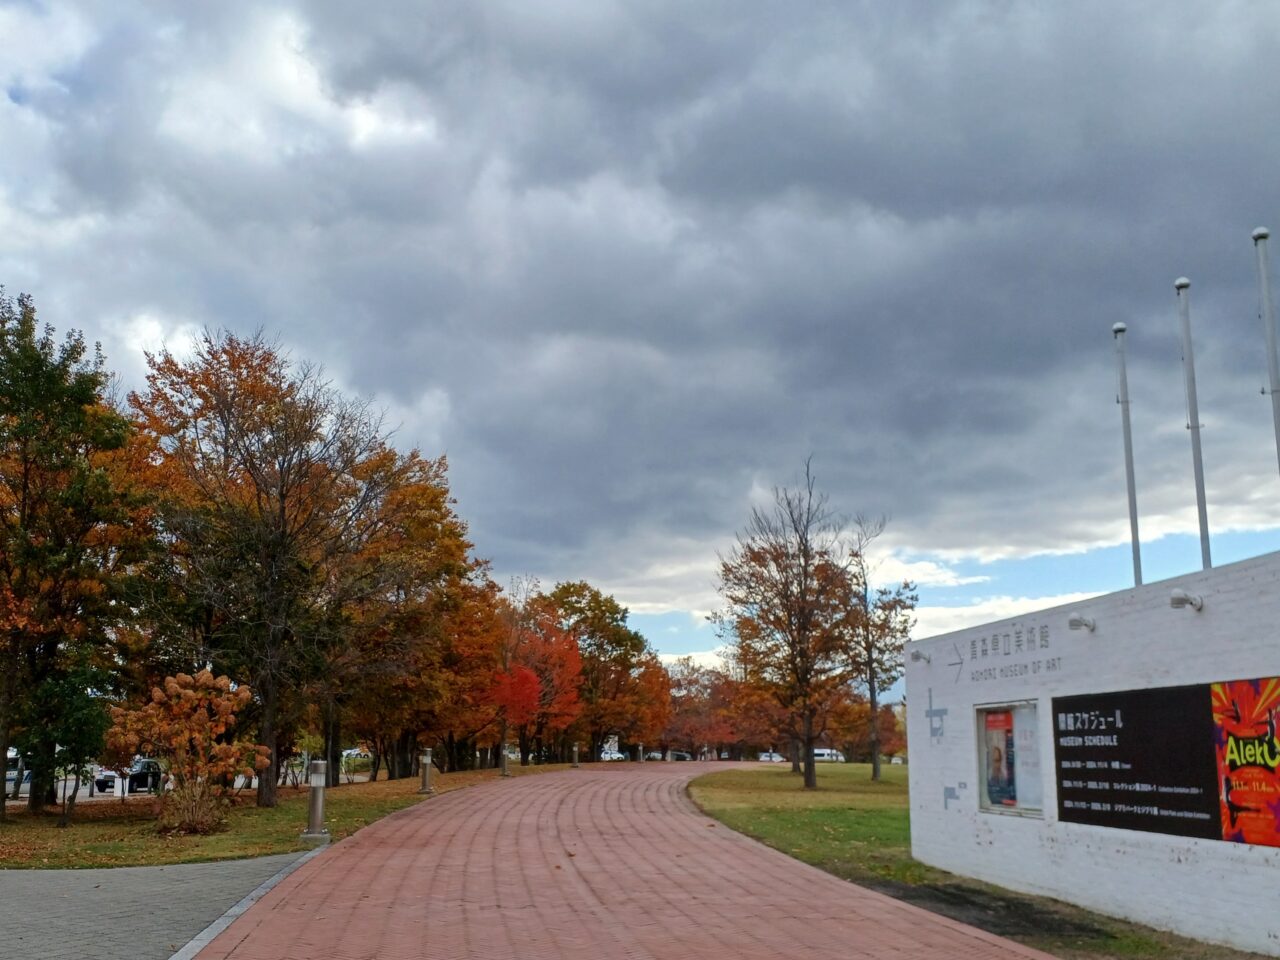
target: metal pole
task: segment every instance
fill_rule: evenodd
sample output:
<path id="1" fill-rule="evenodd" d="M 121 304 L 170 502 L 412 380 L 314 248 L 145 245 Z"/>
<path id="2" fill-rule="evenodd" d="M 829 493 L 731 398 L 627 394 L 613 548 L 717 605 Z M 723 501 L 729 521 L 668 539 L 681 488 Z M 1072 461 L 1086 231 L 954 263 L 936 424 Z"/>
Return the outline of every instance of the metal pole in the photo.
<path id="1" fill-rule="evenodd" d="M 1121 408 L 1128 503 L 1135 587 L 1142 585 L 1140 546 L 1130 416 L 1130 403 L 1128 393 L 1124 338 L 1127 328 L 1123 322 L 1117 322 L 1112 328 L 1115 341 L 1118 371 L 1118 394 L 1117 401 Z"/>
<path id="2" fill-rule="evenodd" d="M 500 776 L 505 778 L 511 776 L 508 766 L 507 749 L 507 741 L 504 723 L 501 746 L 500 761 Z"/>
<path id="3" fill-rule="evenodd" d="M 572 748 L 572 757 L 571 768 L 579 768 L 579 744 L 575 742 Z"/>
<path id="4" fill-rule="evenodd" d="M 1266 341 L 1269 387 L 1273 411 L 1273 420 L 1277 446 L 1277 457 L 1280 464 L 1280 361 L 1277 357 L 1277 337 L 1275 316 L 1271 295 L 1268 254 L 1266 242 L 1270 232 L 1262 226 L 1253 231 L 1252 238 L 1255 244 L 1259 276 L 1261 309 Z"/>
<path id="5" fill-rule="evenodd" d="M 639 747 L 639 762 L 644 762 L 645 758 L 644 753 L 644 744 L 640 742 Z"/>
<path id="6" fill-rule="evenodd" d="M 1203 568 L 1207 570 L 1212 566 L 1211 560 L 1200 436 L 1201 425 L 1199 421 L 1190 326 L 1189 295 L 1190 280 L 1180 276 L 1174 284 L 1178 301 L 1188 412 L 1188 428 L 1191 432 L 1194 478 L 1195 482 Z"/>
<path id="7" fill-rule="evenodd" d="M 421 785 L 418 791 L 419 794 L 430 794 L 434 793 L 434 789 L 431 784 L 432 748 L 426 748 L 420 757 L 421 779 Z"/>
<path id="8" fill-rule="evenodd" d="M 307 829 L 301 836 L 304 841 L 322 843 L 329 841 L 329 833 L 324 824 L 324 803 L 327 778 L 327 763 L 323 760 L 311 760 L 309 768 L 309 812 Z"/>

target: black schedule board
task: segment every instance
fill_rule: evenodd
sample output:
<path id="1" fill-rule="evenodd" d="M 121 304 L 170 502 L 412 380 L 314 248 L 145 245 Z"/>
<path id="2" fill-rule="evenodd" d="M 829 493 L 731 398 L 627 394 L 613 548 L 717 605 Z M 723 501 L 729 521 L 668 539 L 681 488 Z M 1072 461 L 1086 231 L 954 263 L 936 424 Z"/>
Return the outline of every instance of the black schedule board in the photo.
<path id="1" fill-rule="evenodd" d="M 1183 836 L 1221 839 L 1212 707 L 1208 684 L 1053 698 L 1054 734 L 1059 820 Z"/>

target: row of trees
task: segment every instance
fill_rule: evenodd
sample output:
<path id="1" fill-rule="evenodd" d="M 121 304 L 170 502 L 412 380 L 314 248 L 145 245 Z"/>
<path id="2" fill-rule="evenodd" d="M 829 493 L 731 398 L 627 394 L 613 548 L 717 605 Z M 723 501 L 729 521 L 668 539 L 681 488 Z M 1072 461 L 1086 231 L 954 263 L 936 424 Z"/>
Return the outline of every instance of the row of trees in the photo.
<path id="1" fill-rule="evenodd" d="M 374 775 L 411 776 L 421 747 L 431 745 L 445 770 L 498 762 L 503 743 L 517 743 L 522 761 L 566 759 L 574 741 L 594 760 L 611 737 L 626 745 L 758 747 L 803 743 L 811 785 L 813 745 L 830 730 L 853 741 L 860 722 L 879 761 L 878 692 L 894 679 L 914 600 L 909 585 L 874 592 L 868 584 L 864 548 L 883 526 L 857 521 L 851 539 L 813 490 L 779 491 L 773 511 L 758 511 L 721 569 L 725 630 L 733 641 L 734 661 L 726 671 L 706 671 L 684 662 L 667 671 L 616 600 L 582 581 L 545 589 L 525 578 L 502 590 L 474 551 L 449 490 L 446 460 L 395 448 L 377 410 L 334 389 L 315 366 L 293 361 L 262 336 L 206 332 L 187 355 L 149 354 L 146 387 L 121 397 L 100 355 L 75 331 L 60 339 L 38 323 L 31 299 L 0 293 L 0 752 L 15 744 L 32 771 L 31 808 L 48 803 L 58 769 L 82 773 L 111 744 L 144 752 L 181 735 L 173 704 L 205 704 L 189 741 L 237 745 L 223 773 L 245 761 L 244 735 L 252 731 L 259 805 L 274 806 L 284 765 L 305 734 L 319 739 L 336 784 L 342 746 L 361 740 L 374 751 Z"/>
<path id="2" fill-rule="evenodd" d="M 733 759 L 749 759 L 759 751 L 776 748 L 790 753 L 798 773 L 803 759 L 795 720 L 780 702 L 775 686 L 757 676 L 748 676 L 731 664 L 721 668 L 700 665 L 690 658 L 682 658 L 667 666 L 671 681 L 671 716 L 660 745 L 698 755 L 707 749 L 718 754 L 728 753 Z M 903 720 L 893 705 L 879 705 L 874 716 L 865 690 L 855 683 L 845 683 L 824 700 L 819 715 L 817 743 L 841 750 L 849 760 L 866 761 L 900 754 L 906 747 Z"/>
<path id="3" fill-rule="evenodd" d="M 563 756 L 573 738 L 591 742 L 593 756 L 608 736 L 657 741 L 669 715 L 667 676 L 644 638 L 627 626 L 627 610 L 587 583 L 565 583 L 546 593 L 527 581 L 505 595 L 474 552 L 449 490 L 446 460 L 395 449 L 377 411 L 336 391 L 314 366 L 292 361 L 264 337 L 206 332 L 189 355 L 149 354 L 146 388 L 120 397 L 101 357 L 74 331 L 60 340 L 38 323 L 31 299 L 0 297 L 0 752 L 15 744 L 32 771 L 31 808 L 49 803 L 57 769 L 79 771 L 103 753 L 112 704 L 154 711 L 169 678 L 201 676 L 253 692 L 238 701 L 239 728 L 252 730 L 263 749 L 256 801 L 273 806 L 284 763 L 305 733 L 319 736 L 336 782 L 341 746 L 362 739 L 375 749 L 377 770 L 391 777 L 410 775 L 420 747 L 434 744 L 445 768 L 470 768 L 511 733 L 525 758 Z M 118 717 L 111 739 L 144 751 L 157 744 L 140 741 Z"/>

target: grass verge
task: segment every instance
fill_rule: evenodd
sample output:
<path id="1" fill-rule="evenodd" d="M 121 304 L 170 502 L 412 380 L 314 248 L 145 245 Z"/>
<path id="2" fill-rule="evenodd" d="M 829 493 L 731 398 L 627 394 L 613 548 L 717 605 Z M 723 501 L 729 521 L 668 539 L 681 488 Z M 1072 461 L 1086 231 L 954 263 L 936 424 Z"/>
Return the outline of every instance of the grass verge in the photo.
<path id="1" fill-rule="evenodd" d="M 1258 956 L 1205 944 L 1100 915 L 1054 900 L 1023 895 L 929 867 L 911 858 L 906 767 L 885 766 L 881 783 L 871 782 L 869 764 L 835 764 L 820 766 L 818 791 L 804 791 L 800 778 L 783 765 L 762 765 L 758 768 L 717 772 L 695 779 L 688 789 L 693 800 L 704 812 L 738 831 L 827 872 L 1069 960 L 1128 958 L 1135 960 L 1244 960 Z"/>
<path id="2" fill-rule="evenodd" d="M 298 838 L 307 821 L 307 790 L 281 787 L 277 808 L 257 809 L 249 792 L 242 794 L 230 812 L 226 830 L 206 836 L 162 836 L 156 832 L 153 799 L 143 796 L 124 801 L 114 799 L 77 804 L 71 827 L 58 829 L 56 812 L 34 817 L 11 802 L 9 823 L 0 823 L 0 868 L 78 868 L 157 865 L 244 858 L 306 850 Z M 413 779 L 347 784 L 326 791 L 326 823 L 334 842 L 391 813 L 426 799 L 416 792 L 420 781 Z M 499 778 L 497 769 L 433 775 L 432 785 L 439 794 Z M 512 775 L 519 776 L 564 769 L 567 765 L 511 766 Z"/>

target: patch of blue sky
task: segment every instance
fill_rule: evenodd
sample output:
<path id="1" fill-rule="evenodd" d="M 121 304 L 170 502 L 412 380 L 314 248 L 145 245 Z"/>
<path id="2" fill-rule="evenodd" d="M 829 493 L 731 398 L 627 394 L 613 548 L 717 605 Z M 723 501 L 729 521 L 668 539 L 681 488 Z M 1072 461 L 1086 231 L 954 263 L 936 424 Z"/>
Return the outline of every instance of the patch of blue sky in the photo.
<path id="1" fill-rule="evenodd" d="M 1130 588 L 1133 583 L 1130 545 L 1124 544 L 1073 554 L 1050 554 L 988 562 L 964 561 L 948 564 L 960 579 L 977 578 L 977 582 L 956 585 L 919 587 L 920 607 L 965 607 L 993 597 L 1046 598 L 1045 606 L 1051 605 L 1058 596 L 1083 593 L 1107 593 Z M 679 611 L 657 614 L 631 614 L 629 624 L 647 637 L 658 653 L 675 656 L 712 651 L 722 645 L 713 625 L 693 614 Z M 1199 537 L 1178 534 L 1142 544 L 1143 581 L 1150 583 L 1200 570 Z M 1280 549 L 1280 528 L 1258 531 L 1235 531 L 1212 534 L 1211 549 L 1215 565 L 1223 565 Z"/>
<path id="2" fill-rule="evenodd" d="M 1128 543 L 1071 554 L 1049 554 L 987 562 L 960 562 L 949 565 L 959 578 L 983 578 L 979 582 L 945 586 L 922 586 L 919 591 L 921 606 L 957 606 L 992 596 L 1047 597 L 1078 593 L 1109 593 L 1133 586 L 1132 552 Z M 1200 570 L 1199 536 L 1178 534 L 1143 543 L 1141 553 L 1144 583 L 1151 583 Z M 1210 547 L 1215 565 L 1223 565 L 1280 549 L 1280 528 L 1260 531 L 1232 531 L 1211 535 Z"/>
<path id="3" fill-rule="evenodd" d="M 630 614 L 628 622 L 631 627 L 645 636 L 660 654 L 681 655 L 710 651 L 722 645 L 714 626 L 703 618 L 687 612 L 671 612 L 659 614 Z"/>

